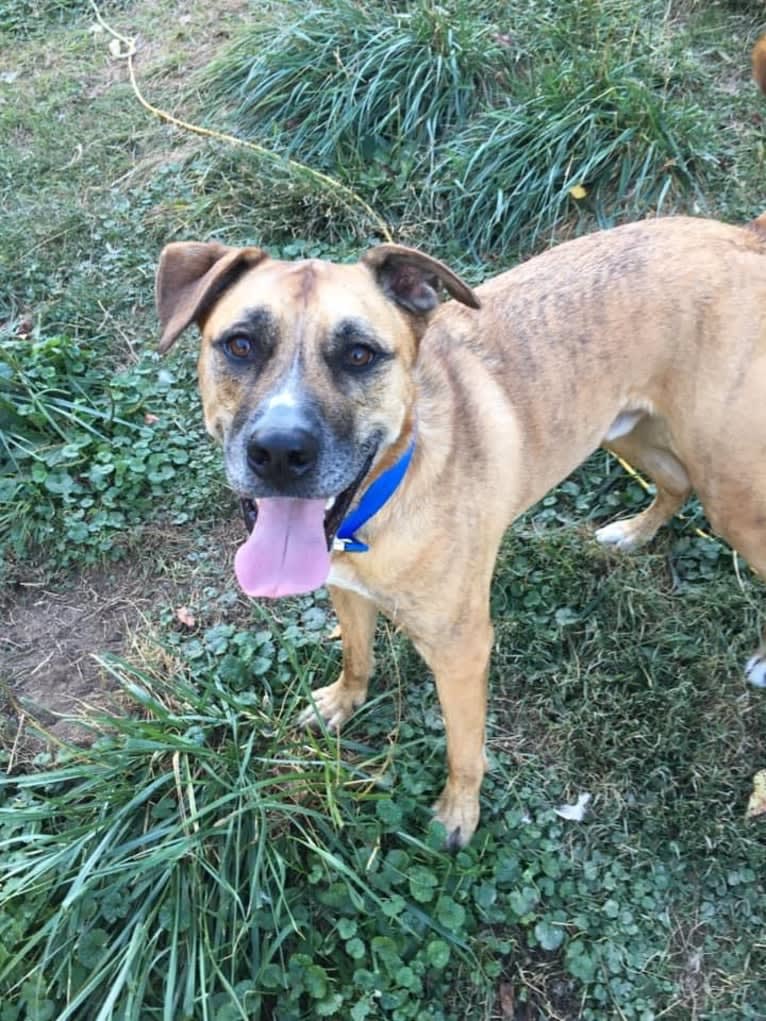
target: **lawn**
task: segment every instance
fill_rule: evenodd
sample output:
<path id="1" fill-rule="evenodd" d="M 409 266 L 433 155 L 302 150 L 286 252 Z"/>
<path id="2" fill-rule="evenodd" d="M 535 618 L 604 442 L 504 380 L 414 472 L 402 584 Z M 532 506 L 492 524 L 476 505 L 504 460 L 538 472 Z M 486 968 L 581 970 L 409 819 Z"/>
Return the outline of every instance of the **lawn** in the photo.
<path id="1" fill-rule="evenodd" d="M 285 257 L 319 256 L 347 262 L 381 238 L 381 220 L 396 240 L 421 246 L 476 282 L 569 236 L 643 216 L 685 211 L 743 222 L 766 209 L 766 102 L 749 80 L 749 48 L 766 25 L 763 3 L 683 0 L 478 3 L 474 0 L 327 2 L 225 0 L 217 6 L 114 0 L 100 10 L 107 22 L 136 43 L 135 73 L 151 102 L 185 120 L 256 143 L 255 150 L 171 126 L 141 108 L 130 86 L 124 52 L 84 0 L 0 0 L 0 612 L 0 1021 L 213 1021 L 329 1018 L 698 1021 L 766 1020 L 766 823 L 744 816 L 755 772 L 766 767 L 766 699 L 741 676 L 763 620 L 763 585 L 709 530 L 695 501 L 639 556 L 621 556 L 594 543 L 593 526 L 645 503 L 646 490 L 605 453 L 597 454 L 513 527 L 503 544 L 492 596 L 496 630 L 482 822 L 470 847 L 448 856 L 428 810 L 443 781 L 444 734 L 432 681 L 408 641 L 380 620 L 372 698 L 340 735 L 300 732 L 293 724 L 311 689 L 336 677 L 341 656 L 326 592 L 265 606 L 245 600 L 235 585 L 231 561 L 244 529 L 200 417 L 192 337 L 164 360 L 157 355 L 152 276 L 164 243 L 193 238 L 262 245 Z M 579 823 L 556 812 L 587 793 L 591 802 Z"/>

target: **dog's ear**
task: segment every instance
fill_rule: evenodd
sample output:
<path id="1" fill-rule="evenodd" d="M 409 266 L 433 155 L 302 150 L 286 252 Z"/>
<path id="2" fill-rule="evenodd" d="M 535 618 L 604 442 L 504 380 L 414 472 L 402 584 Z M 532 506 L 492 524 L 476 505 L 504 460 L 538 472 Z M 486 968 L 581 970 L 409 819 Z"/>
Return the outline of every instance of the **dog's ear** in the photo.
<path id="1" fill-rule="evenodd" d="M 156 306 L 162 331 L 158 350 L 164 354 L 181 334 L 193 321 L 201 324 L 217 297 L 245 270 L 255 265 L 265 257 L 265 253 L 257 247 L 241 248 L 228 247 L 217 242 L 175 242 L 167 245 L 162 251 L 156 277 Z"/>
<path id="2" fill-rule="evenodd" d="M 443 263 L 414 249 L 394 244 L 382 244 L 368 251 L 361 260 L 374 274 L 386 295 L 408 311 L 420 315 L 430 312 L 439 303 L 438 286 L 440 282 L 452 297 L 471 308 L 480 308 L 480 302 L 472 290 Z"/>

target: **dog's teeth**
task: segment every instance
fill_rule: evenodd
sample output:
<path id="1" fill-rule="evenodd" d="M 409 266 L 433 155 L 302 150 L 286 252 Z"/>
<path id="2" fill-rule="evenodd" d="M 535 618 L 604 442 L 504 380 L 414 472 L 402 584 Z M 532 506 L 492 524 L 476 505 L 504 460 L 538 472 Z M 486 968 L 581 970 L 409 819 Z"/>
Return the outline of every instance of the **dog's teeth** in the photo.
<path id="1" fill-rule="evenodd" d="M 333 496 L 326 501 L 325 508 L 326 512 L 327 511 L 331 510 L 335 503 L 337 497 Z"/>

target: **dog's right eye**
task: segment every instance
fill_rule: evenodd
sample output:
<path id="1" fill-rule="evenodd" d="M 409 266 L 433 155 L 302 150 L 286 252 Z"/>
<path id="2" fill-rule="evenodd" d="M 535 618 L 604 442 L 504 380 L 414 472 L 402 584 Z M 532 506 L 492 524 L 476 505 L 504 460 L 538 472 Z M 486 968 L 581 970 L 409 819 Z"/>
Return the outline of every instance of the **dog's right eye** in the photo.
<path id="1" fill-rule="evenodd" d="M 360 343 L 355 343 L 346 348 L 342 355 L 344 367 L 352 369 L 362 369 L 371 366 L 378 356 L 377 352 L 368 345 Z"/>
<path id="2" fill-rule="evenodd" d="M 226 355 L 233 360 L 238 361 L 243 361 L 251 359 L 256 352 L 256 346 L 250 338 L 244 335 L 232 337 L 226 340 L 222 346 Z"/>

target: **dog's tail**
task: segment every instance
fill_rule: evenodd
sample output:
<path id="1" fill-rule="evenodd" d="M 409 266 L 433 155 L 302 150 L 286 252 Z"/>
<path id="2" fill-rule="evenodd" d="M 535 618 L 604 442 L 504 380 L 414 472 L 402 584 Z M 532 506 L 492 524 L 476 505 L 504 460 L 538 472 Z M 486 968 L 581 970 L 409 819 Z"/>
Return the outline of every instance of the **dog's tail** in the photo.
<path id="1" fill-rule="evenodd" d="M 753 78 L 765 95 L 766 93 L 766 33 L 758 39 L 752 52 L 752 60 Z"/>

